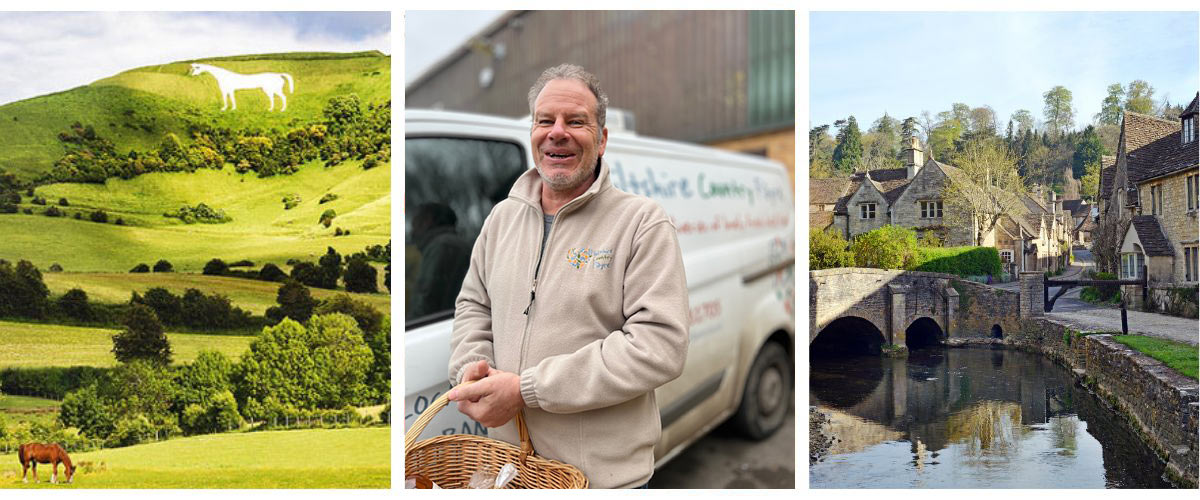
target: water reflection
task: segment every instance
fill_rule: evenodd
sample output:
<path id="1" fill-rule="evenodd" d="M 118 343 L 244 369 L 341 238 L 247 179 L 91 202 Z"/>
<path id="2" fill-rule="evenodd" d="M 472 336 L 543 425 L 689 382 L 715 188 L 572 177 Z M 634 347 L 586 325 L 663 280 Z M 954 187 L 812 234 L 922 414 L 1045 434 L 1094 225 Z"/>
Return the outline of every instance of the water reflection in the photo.
<path id="1" fill-rule="evenodd" d="M 1163 465 L 1117 416 L 1075 384 L 1069 372 L 1039 355 L 1010 351 L 983 349 L 931 349 L 914 351 L 907 360 L 872 357 L 811 361 L 810 400 L 831 418 L 829 429 L 837 439 L 826 458 L 810 468 L 811 487 L 1084 488 L 1117 487 L 1169 487 L 1161 478 Z"/>

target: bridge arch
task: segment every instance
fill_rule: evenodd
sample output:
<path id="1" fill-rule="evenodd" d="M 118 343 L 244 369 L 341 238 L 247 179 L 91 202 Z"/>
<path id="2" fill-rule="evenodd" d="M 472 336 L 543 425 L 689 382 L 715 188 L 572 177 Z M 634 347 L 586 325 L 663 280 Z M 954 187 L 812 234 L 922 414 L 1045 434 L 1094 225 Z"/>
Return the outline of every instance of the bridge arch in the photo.
<path id="1" fill-rule="evenodd" d="M 886 336 L 872 321 L 856 316 L 844 316 L 832 321 L 817 333 L 810 343 L 810 356 L 815 358 L 820 357 L 840 357 L 860 355 L 875 355 L 880 354 L 882 345 L 887 342 Z"/>
<path id="2" fill-rule="evenodd" d="M 905 344 L 910 349 L 918 349 L 937 345 L 943 342 L 947 338 L 941 326 L 935 319 L 928 317 L 919 317 L 913 321 L 906 329 L 905 336 Z"/>

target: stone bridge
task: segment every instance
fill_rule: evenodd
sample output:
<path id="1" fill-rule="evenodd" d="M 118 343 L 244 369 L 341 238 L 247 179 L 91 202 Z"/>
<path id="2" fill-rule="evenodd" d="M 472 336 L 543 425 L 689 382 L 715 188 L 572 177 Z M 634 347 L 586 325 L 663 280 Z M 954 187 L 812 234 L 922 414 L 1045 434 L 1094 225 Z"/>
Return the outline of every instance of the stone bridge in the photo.
<path id="1" fill-rule="evenodd" d="M 1008 291 L 964 280 L 949 274 L 864 268 L 838 268 L 810 271 L 810 347 L 817 351 L 878 353 L 884 345 L 903 347 L 918 347 L 961 337 L 1003 338 L 1005 331 L 1016 331 L 1023 312 L 1034 299 L 1031 295 Z M 1023 289 L 1027 280 L 1032 288 L 1034 273 L 1022 277 Z"/>

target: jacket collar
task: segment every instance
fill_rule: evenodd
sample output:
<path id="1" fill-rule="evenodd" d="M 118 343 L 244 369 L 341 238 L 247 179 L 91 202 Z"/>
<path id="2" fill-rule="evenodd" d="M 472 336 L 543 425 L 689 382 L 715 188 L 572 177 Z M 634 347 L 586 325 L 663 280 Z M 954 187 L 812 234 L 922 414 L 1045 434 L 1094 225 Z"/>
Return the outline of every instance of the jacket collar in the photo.
<path id="1" fill-rule="evenodd" d="M 517 179 L 510 191 L 509 197 L 535 207 L 540 213 L 541 207 L 540 203 L 543 181 L 536 168 L 530 168 Z M 566 204 L 563 208 L 581 206 L 601 192 L 612 187 L 607 162 L 601 159 L 597 168 L 596 178 L 591 185 L 585 192 Z"/>

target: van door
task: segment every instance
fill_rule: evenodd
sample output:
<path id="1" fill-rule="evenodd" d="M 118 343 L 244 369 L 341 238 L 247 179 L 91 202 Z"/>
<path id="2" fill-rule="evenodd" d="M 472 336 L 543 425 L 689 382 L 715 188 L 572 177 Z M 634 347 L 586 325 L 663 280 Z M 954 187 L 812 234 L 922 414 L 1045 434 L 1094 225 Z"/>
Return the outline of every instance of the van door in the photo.
<path id="1" fill-rule="evenodd" d="M 430 135 L 405 139 L 405 379 L 405 428 L 439 396 L 450 388 L 445 360 L 450 358 L 449 341 L 455 301 L 466 273 L 472 248 L 484 221 L 496 203 L 506 198 L 513 183 L 527 168 L 527 154 L 518 142 L 502 139 L 482 139 Z M 420 439 L 442 434 L 463 433 L 486 435 L 486 428 L 462 415 L 451 402 L 426 428 Z M 421 360 L 440 360 L 435 366 Z"/>

